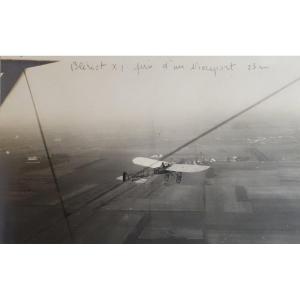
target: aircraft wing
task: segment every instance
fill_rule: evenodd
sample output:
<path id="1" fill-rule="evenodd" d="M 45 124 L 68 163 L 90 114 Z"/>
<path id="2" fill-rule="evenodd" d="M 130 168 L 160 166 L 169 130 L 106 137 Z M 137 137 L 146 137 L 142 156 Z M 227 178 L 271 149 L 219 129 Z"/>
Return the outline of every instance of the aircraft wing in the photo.
<path id="1" fill-rule="evenodd" d="M 132 160 L 134 164 L 145 167 L 156 168 L 161 167 L 163 161 L 161 161 L 153 159 L 142 157 L 137 157 Z"/>
<path id="2" fill-rule="evenodd" d="M 206 170 L 210 167 L 208 166 L 199 165 L 183 164 L 172 164 L 171 166 L 166 168 L 167 171 L 175 172 L 179 172 L 192 173 L 201 172 Z M 137 165 L 145 167 L 156 168 L 161 167 L 161 166 L 164 161 L 157 160 L 149 158 L 141 157 L 137 157 L 133 159 L 133 163 Z"/>
<path id="3" fill-rule="evenodd" d="M 201 172 L 206 170 L 211 167 L 202 165 L 182 164 L 172 164 L 171 166 L 166 169 L 166 170 L 176 172 L 188 173 L 192 173 Z"/>
<path id="4" fill-rule="evenodd" d="M 4 58 L 0 57 L 0 107 L 4 102 L 6 97 L 13 88 L 25 69 L 28 68 L 39 66 L 51 63 L 56 62 L 55 60 L 26 59 L 10 58 Z"/>

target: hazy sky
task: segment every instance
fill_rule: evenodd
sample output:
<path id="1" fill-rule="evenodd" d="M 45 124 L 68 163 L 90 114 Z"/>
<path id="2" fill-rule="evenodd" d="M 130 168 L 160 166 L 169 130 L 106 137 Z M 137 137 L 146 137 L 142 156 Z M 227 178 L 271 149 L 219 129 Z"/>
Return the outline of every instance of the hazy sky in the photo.
<path id="1" fill-rule="evenodd" d="M 187 131 L 191 123 L 201 130 L 212 125 L 265 96 L 289 82 L 300 76 L 300 57 L 129 57 L 87 57 L 73 58 L 69 57 L 53 64 L 27 69 L 28 77 L 34 98 L 37 104 L 43 126 L 49 130 L 53 127 L 61 126 L 65 128 L 88 130 L 111 127 L 121 131 L 152 127 L 158 130 L 165 128 L 183 128 Z M 278 121 L 282 118 L 300 118 L 300 82 L 276 96 L 246 115 L 250 119 Z M 21 77 L 0 110 L 2 126 L 14 123 L 32 126 L 33 111 L 29 91 L 23 76 Z"/>

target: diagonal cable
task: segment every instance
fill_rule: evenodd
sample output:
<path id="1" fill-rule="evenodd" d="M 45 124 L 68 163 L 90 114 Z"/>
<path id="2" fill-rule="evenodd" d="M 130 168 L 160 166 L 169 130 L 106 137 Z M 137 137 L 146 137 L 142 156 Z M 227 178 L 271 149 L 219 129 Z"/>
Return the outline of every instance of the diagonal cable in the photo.
<path id="1" fill-rule="evenodd" d="M 67 226 L 70 237 L 73 243 L 75 241 L 74 240 L 70 224 L 68 218 L 68 214 L 66 210 L 61 192 L 58 182 L 54 167 L 49 150 L 48 149 L 46 138 L 44 134 L 37 107 L 35 102 L 34 99 L 30 85 L 27 77 L 26 70 L 24 70 L 24 73 L 27 84 L 30 94 L 34 109 L 39 129 L 44 147 L 49 164 L 51 172 L 55 186 L 59 199 L 63 215 L 66 221 Z"/>

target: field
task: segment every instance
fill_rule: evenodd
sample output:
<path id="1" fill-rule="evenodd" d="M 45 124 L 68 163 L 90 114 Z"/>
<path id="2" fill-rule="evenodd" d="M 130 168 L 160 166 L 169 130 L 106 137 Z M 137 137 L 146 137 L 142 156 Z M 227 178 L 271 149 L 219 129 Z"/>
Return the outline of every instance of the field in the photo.
<path id="1" fill-rule="evenodd" d="M 170 158 L 171 160 L 192 163 L 196 160 L 214 160 L 209 171 L 203 174 L 185 175 L 181 184 L 176 184 L 174 179 L 166 183 L 163 176 L 156 175 L 149 178 L 145 184 L 139 185 L 129 181 L 123 184 L 115 180 L 123 171 L 134 172 L 140 170 L 130 162 L 134 156 L 150 156 L 156 153 L 165 153 L 184 141 L 184 137 L 177 137 L 173 140 L 162 138 L 154 142 L 147 134 L 141 134 L 136 138 L 126 137 L 122 140 L 111 137 L 104 139 L 97 139 L 93 136 L 63 136 L 59 138 L 51 136 L 52 143 L 50 147 L 59 185 L 72 233 L 72 238 L 67 229 L 67 225 L 48 164 L 41 143 L 30 141 L 31 152 L 23 139 L 21 148 L 15 141 L 10 147 L 12 153 L 6 156 L 3 148 L 0 156 L 3 168 L 6 172 L 6 182 L 2 181 L 1 192 L 4 203 L 3 242 L 46 242 L 50 243 L 63 242 L 95 243 L 300 243 L 300 162 L 298 128 L 261 128 L 257 129 L 226 127 L 223 131 L 188 147 Z M 41 159 L 39 164 L 31 164 L 26 161 L 26 155 L 35 153 Z"/>

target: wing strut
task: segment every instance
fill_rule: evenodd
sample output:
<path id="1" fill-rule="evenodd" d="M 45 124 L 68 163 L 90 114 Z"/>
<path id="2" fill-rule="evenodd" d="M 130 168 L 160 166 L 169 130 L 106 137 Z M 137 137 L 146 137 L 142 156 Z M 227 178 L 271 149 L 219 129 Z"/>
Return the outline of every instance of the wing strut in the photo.
<path id="1" fill-rule="evenodd" d="M 74 242 L 74 239 L 70 224 L 68 219 L 68 215 L 61 192 L 60 188 L 52 160 L 51 161 L 51 156 L 49 151 L 43 129 L 40 119 L 37 107 L 33 97 L 32 91 L 27 77 L 26 70 L 23 70 L 26 81 L 30 94 L 36 117 L 39 129 L 44 147 L 49 164 L 52 175 L 57 193 L 59 198 L 60 203 L 63 215 L 66 221 L 67 228 L 72 242 Z"/>

